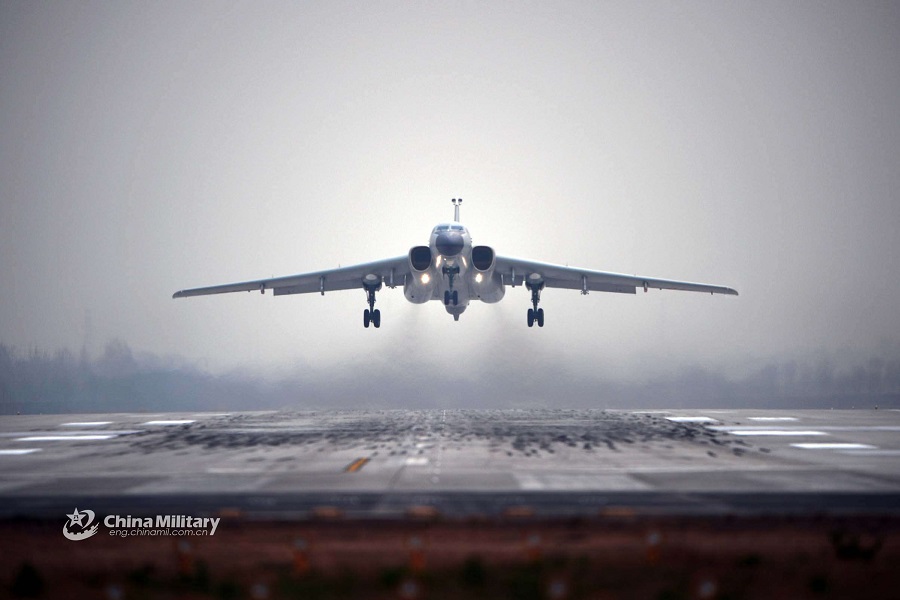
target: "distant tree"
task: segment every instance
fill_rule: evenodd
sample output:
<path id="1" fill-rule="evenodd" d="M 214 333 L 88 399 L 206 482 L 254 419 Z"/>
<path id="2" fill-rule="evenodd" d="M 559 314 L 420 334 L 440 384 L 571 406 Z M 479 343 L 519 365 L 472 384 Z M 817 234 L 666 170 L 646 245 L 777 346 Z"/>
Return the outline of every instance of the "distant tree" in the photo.
<path id="1" fill-rule="evenodd" d="M 14 375 L 13 354 L 12 348 L 4 344 L 0 343 L 0 413 L 4 413 L 8 414 L 15 411 L 13 404 L 13 379 Z"/>
<path id="2" fill-rule="evenodd" d="M 134 375 L 138 371 L 138 366 L 131 349 L 128 344 L 118 339 L 113 339 L 106 344 L 102 355 L 98 360 L 96 364 L 96 370 L 101 375 L 112 378 L 122 378 Z"/>

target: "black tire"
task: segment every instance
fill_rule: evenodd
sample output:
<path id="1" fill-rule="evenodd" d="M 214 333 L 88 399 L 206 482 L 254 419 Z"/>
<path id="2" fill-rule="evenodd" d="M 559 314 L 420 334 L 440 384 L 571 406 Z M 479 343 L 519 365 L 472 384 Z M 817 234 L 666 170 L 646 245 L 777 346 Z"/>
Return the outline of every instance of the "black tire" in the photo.
<path id="1" fill-rule="evenodd" d="M 528 327 L 533 327 L 535 318 L 535 311 L 531 308 L 529 308 L 527 313 L 527 317 Z"/>
<path id="2" fill-rule="evenodd" d="M 370 321 L 371 318 L 369 309 L 365 309 L 364 312 L 364 317 L 363 321 L 364 323 L 364 327 L 367 328 L 369 327 Z"/>
<path id="3" fill-rule="evenodd" d="M 375 328 L 379 328 L 380 326 L 380 318 L 381 314 L 379 309 L 375 309 L 372 314 L 372 321 Z"/>
<path id="4" fill-rule="evenodd" d="M 458 292 L 459 291 L 455 290 L 452 293 L 452 302 L 454 306 L 458 306 Z"/>
<path id="5" fill-rule="evenodd" d="M 445 290 L 444 297 L 444 302 L 445 306 L 449 305 L 450 299 L 450 292 Z"/>
<path id="6" fill-rule="evenodd" d="M 536 317 L 537 323 L 539 327 L 543 327 L 544 325 L 544 309 L 540 308 L 537 312 Z"/>

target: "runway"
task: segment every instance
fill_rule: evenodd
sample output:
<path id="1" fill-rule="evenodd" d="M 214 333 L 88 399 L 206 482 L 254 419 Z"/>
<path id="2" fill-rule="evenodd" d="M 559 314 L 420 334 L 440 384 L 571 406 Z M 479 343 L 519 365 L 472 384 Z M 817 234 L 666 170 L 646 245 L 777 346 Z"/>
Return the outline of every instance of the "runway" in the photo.
<path id="1" fill-rule="evenodd" d="M 753 515 L 829 513 L 896 515 L 900 509 L 900 410 L 825 411 L 821 410 L 527 410 L 472 410 L 117 414 L 6 416 L 0 424 L 0 516 L 56 517 L 85 501 L 98 512 L 156 513 L 181 509 L 203 514 L 228 510 L 271 518 L 310 518 L 330 514 L 364 518 L 400 518 L 423 513 L 454 517 L 519 515 L 558 516 L 610 514 Z"/>

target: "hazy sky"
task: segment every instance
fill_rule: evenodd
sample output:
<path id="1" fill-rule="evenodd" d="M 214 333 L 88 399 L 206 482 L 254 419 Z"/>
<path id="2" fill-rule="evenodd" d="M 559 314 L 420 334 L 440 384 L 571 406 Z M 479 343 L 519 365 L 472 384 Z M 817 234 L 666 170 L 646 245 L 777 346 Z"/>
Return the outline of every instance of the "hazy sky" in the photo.
<path id="1" fill-rule="evenodd" d="M 0 16 L 0 341 L 23 348 L 80 348 L 86 337 L 94 354 L 112 337 L 157 354 L 178 353 L 215 371 L 244 368 L 280 371 L 303 367 L 353 378 L 359 364 L 385 364 L 392 375 L 457 369 L 472 383 L 504 370 L 505 377 L 536 381 L 665 371 L 696 363 L 737 371 L 756 361 L 849 348 L 865 351 L 884 339 L 900 339 L 900 241 L 900 4 L 889 2 L 220 2 L 2 2 Z M 502 254 L 598 269 L 729 285 L 742 292 L 739 298 L 661 291 L 636 296 L 551 290 L 542 295 L 547 324 L 542 330 L 526 328 L 528 293 L 517 287 L 498 305 L 473 304 L 456 324 L 439 303 L 408 305 L 399 289 L 380 292 L 381 330 L 362 328 L 363 292 L 281 297 L 240 294 L 172 300 L 177 289 L 308 271 L 400 255 L 425 241 L 432 225 L 452 216 L 451 197 L 463 197 L 462 218 L 477 241 Z"/>

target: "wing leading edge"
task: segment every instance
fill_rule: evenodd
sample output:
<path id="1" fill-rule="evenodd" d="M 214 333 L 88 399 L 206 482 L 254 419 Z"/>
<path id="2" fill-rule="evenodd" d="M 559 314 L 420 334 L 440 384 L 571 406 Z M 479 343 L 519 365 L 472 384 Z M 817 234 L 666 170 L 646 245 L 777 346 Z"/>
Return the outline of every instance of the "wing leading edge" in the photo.
<path id="1" fill-rule="evenodd" d="M 344 267 L 288 276 L 182 290 L 175 293 L 172 298 L 178 298 L 245 291 L 249 292 L 258 291 L 273 290 L 275 295 L 311 293 L 363 288 L 368 276 L 374 276 L 379 284 L 383 281 L 389 286 L 402 285 L 405 277 L 409 273 L 408 258 L 404 255 L 399 257 Z"/>
<path id="2" fill-rule="evenodd" d="M 663 279 L 591 270 L 521 259 L 497 256 L 495 270 L 504 276 L 504 283 L 511 285 L 519 285 L 529 281 L 535 283 L 543 283 L 544 287 L 554 288 L 577 289 L 583 292 L 594 291 L 635 294 L 637 288 L 652 289 L 666 289 L 732 295 L 739 295 L 736 290 L 723 286 Z"/>

